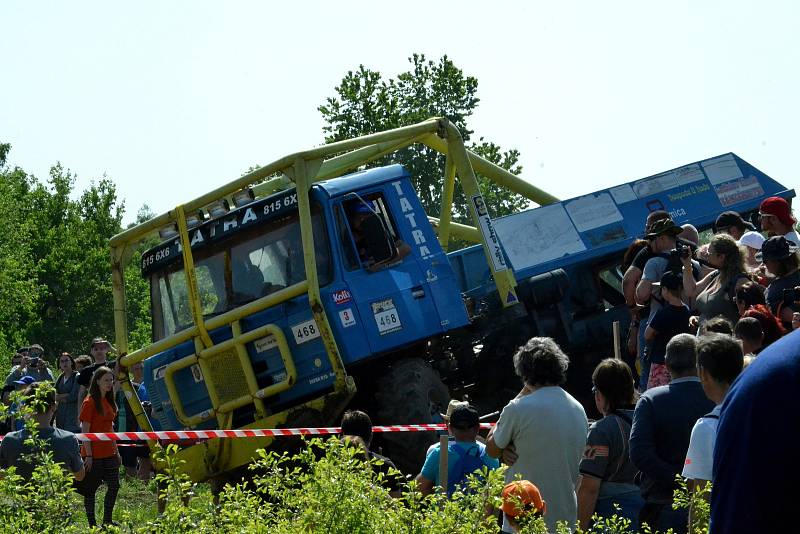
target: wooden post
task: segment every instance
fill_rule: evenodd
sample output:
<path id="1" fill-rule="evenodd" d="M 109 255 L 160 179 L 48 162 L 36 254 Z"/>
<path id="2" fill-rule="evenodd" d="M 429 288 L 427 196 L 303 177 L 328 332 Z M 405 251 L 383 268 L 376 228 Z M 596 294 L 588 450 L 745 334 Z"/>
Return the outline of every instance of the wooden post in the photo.
<path id="1" fill-rule="evenodd" d="M 620 325 L 619 321 L 613 321 L 613 330 L 614 352 L 614 357 L 617 359 L 622 359 L 621 351 L 620 330 Z"/>
<path id="2" fill-rule="evenodd" d="M 440 448 L 439 471 L 439 485 L 442 487 L 441 491 L 445 494 L 447 493 L 448 483 L 448 454 L 449 450 L 448 445 L 449 439 L 449 435 L 441 435 L 439 440 Z"/>

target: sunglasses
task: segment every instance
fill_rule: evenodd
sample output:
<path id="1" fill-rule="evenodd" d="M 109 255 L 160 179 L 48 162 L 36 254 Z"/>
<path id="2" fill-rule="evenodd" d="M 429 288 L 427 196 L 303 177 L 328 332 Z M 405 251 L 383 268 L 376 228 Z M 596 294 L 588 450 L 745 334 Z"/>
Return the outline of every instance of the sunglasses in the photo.
<path id="1" fill-rule="evenodd" d="M 598 393 L 599 390 L 598 390 L 596 386 L 592 386 L 592 393 L 594 394 Z"/>

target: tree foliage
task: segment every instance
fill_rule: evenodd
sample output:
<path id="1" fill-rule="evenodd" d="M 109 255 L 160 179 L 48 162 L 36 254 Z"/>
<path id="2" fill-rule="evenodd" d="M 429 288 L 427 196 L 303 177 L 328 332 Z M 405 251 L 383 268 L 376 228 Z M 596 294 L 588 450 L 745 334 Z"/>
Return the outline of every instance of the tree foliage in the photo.
<path id="1" fill-rule="evenodd" d="M 18 168 L 10 168 L 4 164 L 10 146 L 0 144 L 0 274 L 0 299 L 9 304 L 0 311 L 0 350 L 7 355 L 19 345 L 34 343 L 43 345 L 49 359 L 62 350 L 78 353 L 85 353 L 91 338 L 98 335 L 111 336 L 114 330 L 113 324 L 109 238 L 120 231 L 124 205 L 118 198 L 115 184 L 105 176 L 82 191 L 76 191 L 74 174 L 59 164 L 53 166 L 46 181 L 42 181 Z M 128 298 L 130 320 L 134 324 L 138 321 L 149 329 L 149 293 L 141 277 L 131 283 L 136 290 Z M 131 261 L 139 261 L 135 253 Z"/>
<path id="2" fill-rule="evenodd" d="M 349 71 L 335 89 L 336 94 L 318 108 L 327 124 L 323 128 L 328 143 L 421 122 L 436 115 L 446 117 L 459 129 L 468 148 L 514 174 L 520 174 L 519 153 L 516 149 L 504 150 L 496 144 L 480 138 L 477 142 L 471 140 L 473 132 L 469 127 L 468 120 L 473 114 L 480 100 L 477 96 L 478 82 L 475 77 L 465 75 L 446 55 L 436 61 L 427 60 L 423 54 L 415 54 L 409 58 L 410 69 L 394 78 L 385 79 L 381 73 L 361 65 L 356 71 Z M 443 185 L 444 156 L 425 146 L 416 144 L 386 156 L 367 166 L 373 166 L 400 163 L 409 171 L 426 212 L 434 216 L 440 216 Z M 528 206 L 527 199 L 506 191 L 479 175 L 479 186 L 494 214 L 498 216 L 515 212 Z M 454 197 L 454 221 L 469 221 L 466 199 L 461 188 L 457 185 Z"/>

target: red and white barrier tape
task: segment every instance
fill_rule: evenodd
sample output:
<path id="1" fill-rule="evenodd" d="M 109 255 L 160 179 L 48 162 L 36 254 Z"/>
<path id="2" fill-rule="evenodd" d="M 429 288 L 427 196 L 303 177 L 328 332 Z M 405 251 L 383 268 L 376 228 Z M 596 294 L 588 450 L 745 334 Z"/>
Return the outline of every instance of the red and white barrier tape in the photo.
<path id="1" fill-rule="evenodd" d="M 225 438 L 273 437 L 340 434 L 341 427 L 323 427 L 319 428 L 256 429 L 175 431 L 141 432 L 91 433 L 77 434 L 77 438 L 83 441 L 129 441 L 162 440 L 174 441 Z M 446 430 L 446 424 L 418 424 L 411 425 L 373 426 L 373 433 L 441 431 Z M 491 423 L 481 423 L 481 429 L 489 429 L 495 425 Z"/>

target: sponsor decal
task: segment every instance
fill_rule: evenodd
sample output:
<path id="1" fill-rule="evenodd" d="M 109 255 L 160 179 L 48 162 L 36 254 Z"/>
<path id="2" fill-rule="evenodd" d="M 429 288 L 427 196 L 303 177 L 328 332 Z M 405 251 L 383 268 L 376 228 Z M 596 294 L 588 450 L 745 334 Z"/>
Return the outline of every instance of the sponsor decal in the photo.
<path id="1" fill-rule="evenodd" d="M 347 303 L 352 301 L 351 294 L 348 289 L 343 289 L 333 293 L 332 297 L 334 304 L 338 305 Z"/>
<path id="2" fill-rule="evenodd" d="M 380 335 L 386 335 L 403 329 L 399 315 L 392 299 L 385 299 L 385 300 L 373 303 L 371 305 L 375 321 Z"/>
<path id="3" fill-rule="evenodd" d="M 341 323 L 344 328 L 347 328 L 356 324 L 356 321 L 351 308 L 347 308 L 347 309 L 339 311 L 339 315 Z"/>

